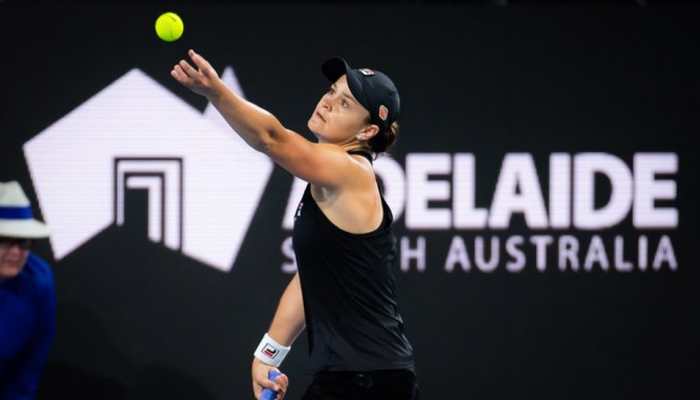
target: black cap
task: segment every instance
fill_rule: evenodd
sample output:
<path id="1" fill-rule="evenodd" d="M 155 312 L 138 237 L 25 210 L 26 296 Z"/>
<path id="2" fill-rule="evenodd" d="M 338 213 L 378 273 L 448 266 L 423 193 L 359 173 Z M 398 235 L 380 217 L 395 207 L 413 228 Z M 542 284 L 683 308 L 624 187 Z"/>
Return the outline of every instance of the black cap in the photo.
<path id="1" fill-rule="evenodd" d="M 378 125 L 381 131 L 388 129 L 394 121 L 397 121 L 400 113 L 400 100 L 398 90 L 390 78 L 382 72 L 366 68 L 352 69 L 346 61 L 338 56 L 325 61 L 322 65 L 322 72 L 332 83 L 343 75 L 347 74 L 347 80 L 350 91 L 363 107 L 367 109 L 370 114 L 372 123 Z"/>

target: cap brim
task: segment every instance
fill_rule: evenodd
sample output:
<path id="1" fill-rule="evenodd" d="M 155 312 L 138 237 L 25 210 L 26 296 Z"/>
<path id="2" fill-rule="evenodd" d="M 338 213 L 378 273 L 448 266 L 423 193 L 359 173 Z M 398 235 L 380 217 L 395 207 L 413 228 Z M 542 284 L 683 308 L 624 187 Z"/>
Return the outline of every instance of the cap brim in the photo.
<path id="1" fill-rule="evenodd" d="M 32 219 L 27 219 L 25 220 L 0 220 L 0 236 L 16 238 L 21 238 L 36 239 L 49 237 L 50 232 L 48 226 L 42 222 Z"/>
<path id="2" fill-rule="evenodd" d="M 344 75 L 347 75 L 347 84 L 353 96 L 366 108 L 368 108 L 367 102 L 359 75 L 356 71 L 351 68 L 347 61 L 340 57 L 333 57 L 323 63 L 321 68 L 324 75 L 331 82 L 335 82 Z"/>
<path id="3" fill-rule="evenodd" d="M 347 73 L 351 68 L 347 62 L 343 58 L 337 57 L 333 57 L 322 64 L 321 68 L 324 75 L 329 81 L 334 82 L 343 75 Z"/>

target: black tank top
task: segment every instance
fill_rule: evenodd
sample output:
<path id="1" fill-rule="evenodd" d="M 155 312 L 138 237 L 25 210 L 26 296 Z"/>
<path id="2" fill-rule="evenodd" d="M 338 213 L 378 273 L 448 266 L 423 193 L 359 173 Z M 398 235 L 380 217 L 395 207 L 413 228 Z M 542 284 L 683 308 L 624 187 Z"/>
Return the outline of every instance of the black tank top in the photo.
<path id="1" fill-rule="evenodd" d="M 293 234 L 293 246 L 295 251 L 303 296 L 308 340 L 312 371 L 363 371 L 383 369 L 414 369 L 413 349 L 404 333 L 404 324 L 397 305 L 395 275 L 397 266 L 396 241 L 391 229 L 393 215 L 382 197 L 383 217 L 380 226 L 372 232 L 361 234 L 352 234 L 337 227 L 322 212 L 311 195 L 310 185 L 307 186 L 296 213 Z M 373 161 L 367 153 L 350 152 L 350 154 L 361 154 Z"/>

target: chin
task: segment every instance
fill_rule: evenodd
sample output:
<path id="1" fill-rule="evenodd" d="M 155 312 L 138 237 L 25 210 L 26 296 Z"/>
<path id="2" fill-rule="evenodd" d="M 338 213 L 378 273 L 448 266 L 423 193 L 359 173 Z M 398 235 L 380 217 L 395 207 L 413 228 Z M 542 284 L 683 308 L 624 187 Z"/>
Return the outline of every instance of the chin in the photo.
<path id="1" fill-rule="evenodd" d="M 320 132 L 318 125 L 311 119 L 307 122 L 307 127 L 309 130 L 316 138 L 320 140 L 323 136 Z"/>
<path id="2" fill-rule="evenodd" d="M 0 280 L 3 279 L 11 279 L 16 277 L 21 272 L 22 268 L 22 266 L 18 266 L 11 264 L 6 264 L 8 263 L 0 265 Z"/>

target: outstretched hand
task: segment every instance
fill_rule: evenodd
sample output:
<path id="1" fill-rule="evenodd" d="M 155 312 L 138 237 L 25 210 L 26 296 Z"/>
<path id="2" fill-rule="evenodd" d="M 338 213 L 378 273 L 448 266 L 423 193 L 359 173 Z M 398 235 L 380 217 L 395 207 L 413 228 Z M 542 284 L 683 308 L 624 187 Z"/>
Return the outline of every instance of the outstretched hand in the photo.
<path id="1" fill-rule="evenodd" d="M 182 59 L 172 69 L 171 74 L 179 83 L 196 93 L 208 97 L 213 96 L 216 92 L 216 85 L 220 80 L 218 74 L 208 61 L 192 50 L 188 50 L 188 55 L 197 68 L 192 67 L 186 60 Z"/>

